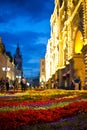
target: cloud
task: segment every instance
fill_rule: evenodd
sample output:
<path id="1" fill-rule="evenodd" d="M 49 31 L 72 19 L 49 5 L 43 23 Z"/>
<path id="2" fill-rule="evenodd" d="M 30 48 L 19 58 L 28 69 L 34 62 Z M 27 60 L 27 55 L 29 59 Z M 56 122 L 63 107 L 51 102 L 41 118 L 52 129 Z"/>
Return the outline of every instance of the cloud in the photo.
<path id="1" fill-rule="evenodd" d="M 53 8 L 53 2 L 49 0 L 43 0 L 45 1 L 39 0 L 34 0 L 36 1 L 32 0 L 6 0 L 2 1 L 2 0 L 0 2 L 1 7 L 0 5 L 0 12 L 1 12 L 0 14 L 1 18 L 0 22 L 8 22 L 12 19 L 14 19 L 20 16 L 25 17 L 27 17 L 33 21 L 31 22 L 37 22 L 41 21 L 45 19 L 49 19 L 52 12 L 52 9 L 50 8 Z M 48 12 L 46 13 L 43 12 Z"/>
<path id="2" fill-rule="evenodd" d="M 48 35 L 45 33 L 40 33 L 28 31 L 23 31 L 25 32 L 16 33 L 16 34 L 8 32 L 0 32 L 0 36 L 2 37 L 3 42 L 6 46 L 6 47 L 9 51 L 10 47 L 9 49 L 10 46 L 14 48 L 14 50 L 15 50 L 18 43 L 19 43 L 19 45 L 22 50 L 23 51 L 24 51 L 28 52 L 30 49 L 31 52 L 36 50 L 40 48 L 41 47 L 42 49 L 44 45 L 45 48 L 46 42 L 45 44 L 46 40 L 47 38 L 48 40 Z M 43 43 L 43 45 L 40 44 L 42 44 L 40 39 L 42 39 Z"/>

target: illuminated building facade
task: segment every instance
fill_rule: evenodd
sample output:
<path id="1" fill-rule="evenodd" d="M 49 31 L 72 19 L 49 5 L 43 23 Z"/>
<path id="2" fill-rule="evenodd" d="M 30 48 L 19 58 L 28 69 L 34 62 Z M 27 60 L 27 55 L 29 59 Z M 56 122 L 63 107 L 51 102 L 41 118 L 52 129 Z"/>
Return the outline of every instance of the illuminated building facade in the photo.
<path id="1" fill-rule="evenodd" d="M 2 41 L 2 38 L 0 38 L 0 79 L 3 78 L 5 79 L 7 76 L 10 80 L 14 80 L 14 63 L 9 60 L 11 60 L 9 56 L 7 56 L 6 52 L 5 47 Z"/>
<path id="2" fill-rule="evenodd" d="M 55 0 L 55 5 L 53 13 L 50 20 L 51 26 L 51 37 L 48 41 L 46 51 L 45 57 L 46 65 L 46 83 L 48 86 L 52 86 L 52 83 L 55 88 L 56 84 L 57 84 L 59 88 L 66 87 L 71 85 L 71 80 L 76 76 L 80 77 L 81 81 L 81 89 L 84 89 L 84 86 L 87 86 L 87 0 Z"/>

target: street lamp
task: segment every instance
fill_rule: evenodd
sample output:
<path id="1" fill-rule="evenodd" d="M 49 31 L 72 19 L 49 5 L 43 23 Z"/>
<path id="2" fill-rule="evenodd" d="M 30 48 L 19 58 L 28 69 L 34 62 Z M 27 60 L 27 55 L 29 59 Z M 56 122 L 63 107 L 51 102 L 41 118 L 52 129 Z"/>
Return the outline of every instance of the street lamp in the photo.
<path id="1" fill-rule="evenodd" d="M 2 67 L 2 71 L 4 71 L 5 73 L 5 79 L 6 77 L 6 72 L 11 71 L 10 70 L 10 67 Z"/>

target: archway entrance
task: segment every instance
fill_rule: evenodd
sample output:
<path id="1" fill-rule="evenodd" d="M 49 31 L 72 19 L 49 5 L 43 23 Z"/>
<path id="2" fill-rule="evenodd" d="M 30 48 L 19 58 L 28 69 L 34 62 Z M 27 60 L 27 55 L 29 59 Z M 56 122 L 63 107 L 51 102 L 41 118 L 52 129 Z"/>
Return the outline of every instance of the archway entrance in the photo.
<path id="1" fill-rule="evenodd" d="M 74 69 L 75 71 L 74 76 L 76 77 L 80 77 L 81 81 L 81 88 L 82 90 L 84 86 L 85 72 L 85 65 L 83 59 L 82 49 L 83 45 L 83 38 L 82 33 L 79 29 L 76 34 L 75 40 L 74 43 Z"/>

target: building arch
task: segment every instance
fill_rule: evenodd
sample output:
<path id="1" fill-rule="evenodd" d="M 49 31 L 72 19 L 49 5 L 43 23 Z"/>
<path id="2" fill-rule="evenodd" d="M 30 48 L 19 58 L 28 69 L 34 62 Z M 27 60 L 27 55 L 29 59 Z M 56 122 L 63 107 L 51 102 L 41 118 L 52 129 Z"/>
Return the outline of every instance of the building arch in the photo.
<path id="1" fill-rule="evenodd" d="M 83 52 L 81 52 L 83 45 L 83 36 L 81 31 L 79 30 L 77 30 L 75 38 L 75 41 L 74 46 L 75 44 L 74 49 L 74 53 L 77 54 L 81 54 Z"/>
<path id="2" fill-rule="evenodd" d="M 74 54 L 81 54 L 82 53 L 81 49 L 82 51 L 83 43 L 84 36 L 83 25 L 83 8 L 82 4 L 81 4 L 78 10 L 78 12 L 75 16 L 73 22 L 73 26 L 77 29 L 73 30 L 75 31 L 74 35 L 75 34 L 73 38 L 74 40 Z M 74 25 L 74 23 L 75 23 L 75 24 Z"/>

